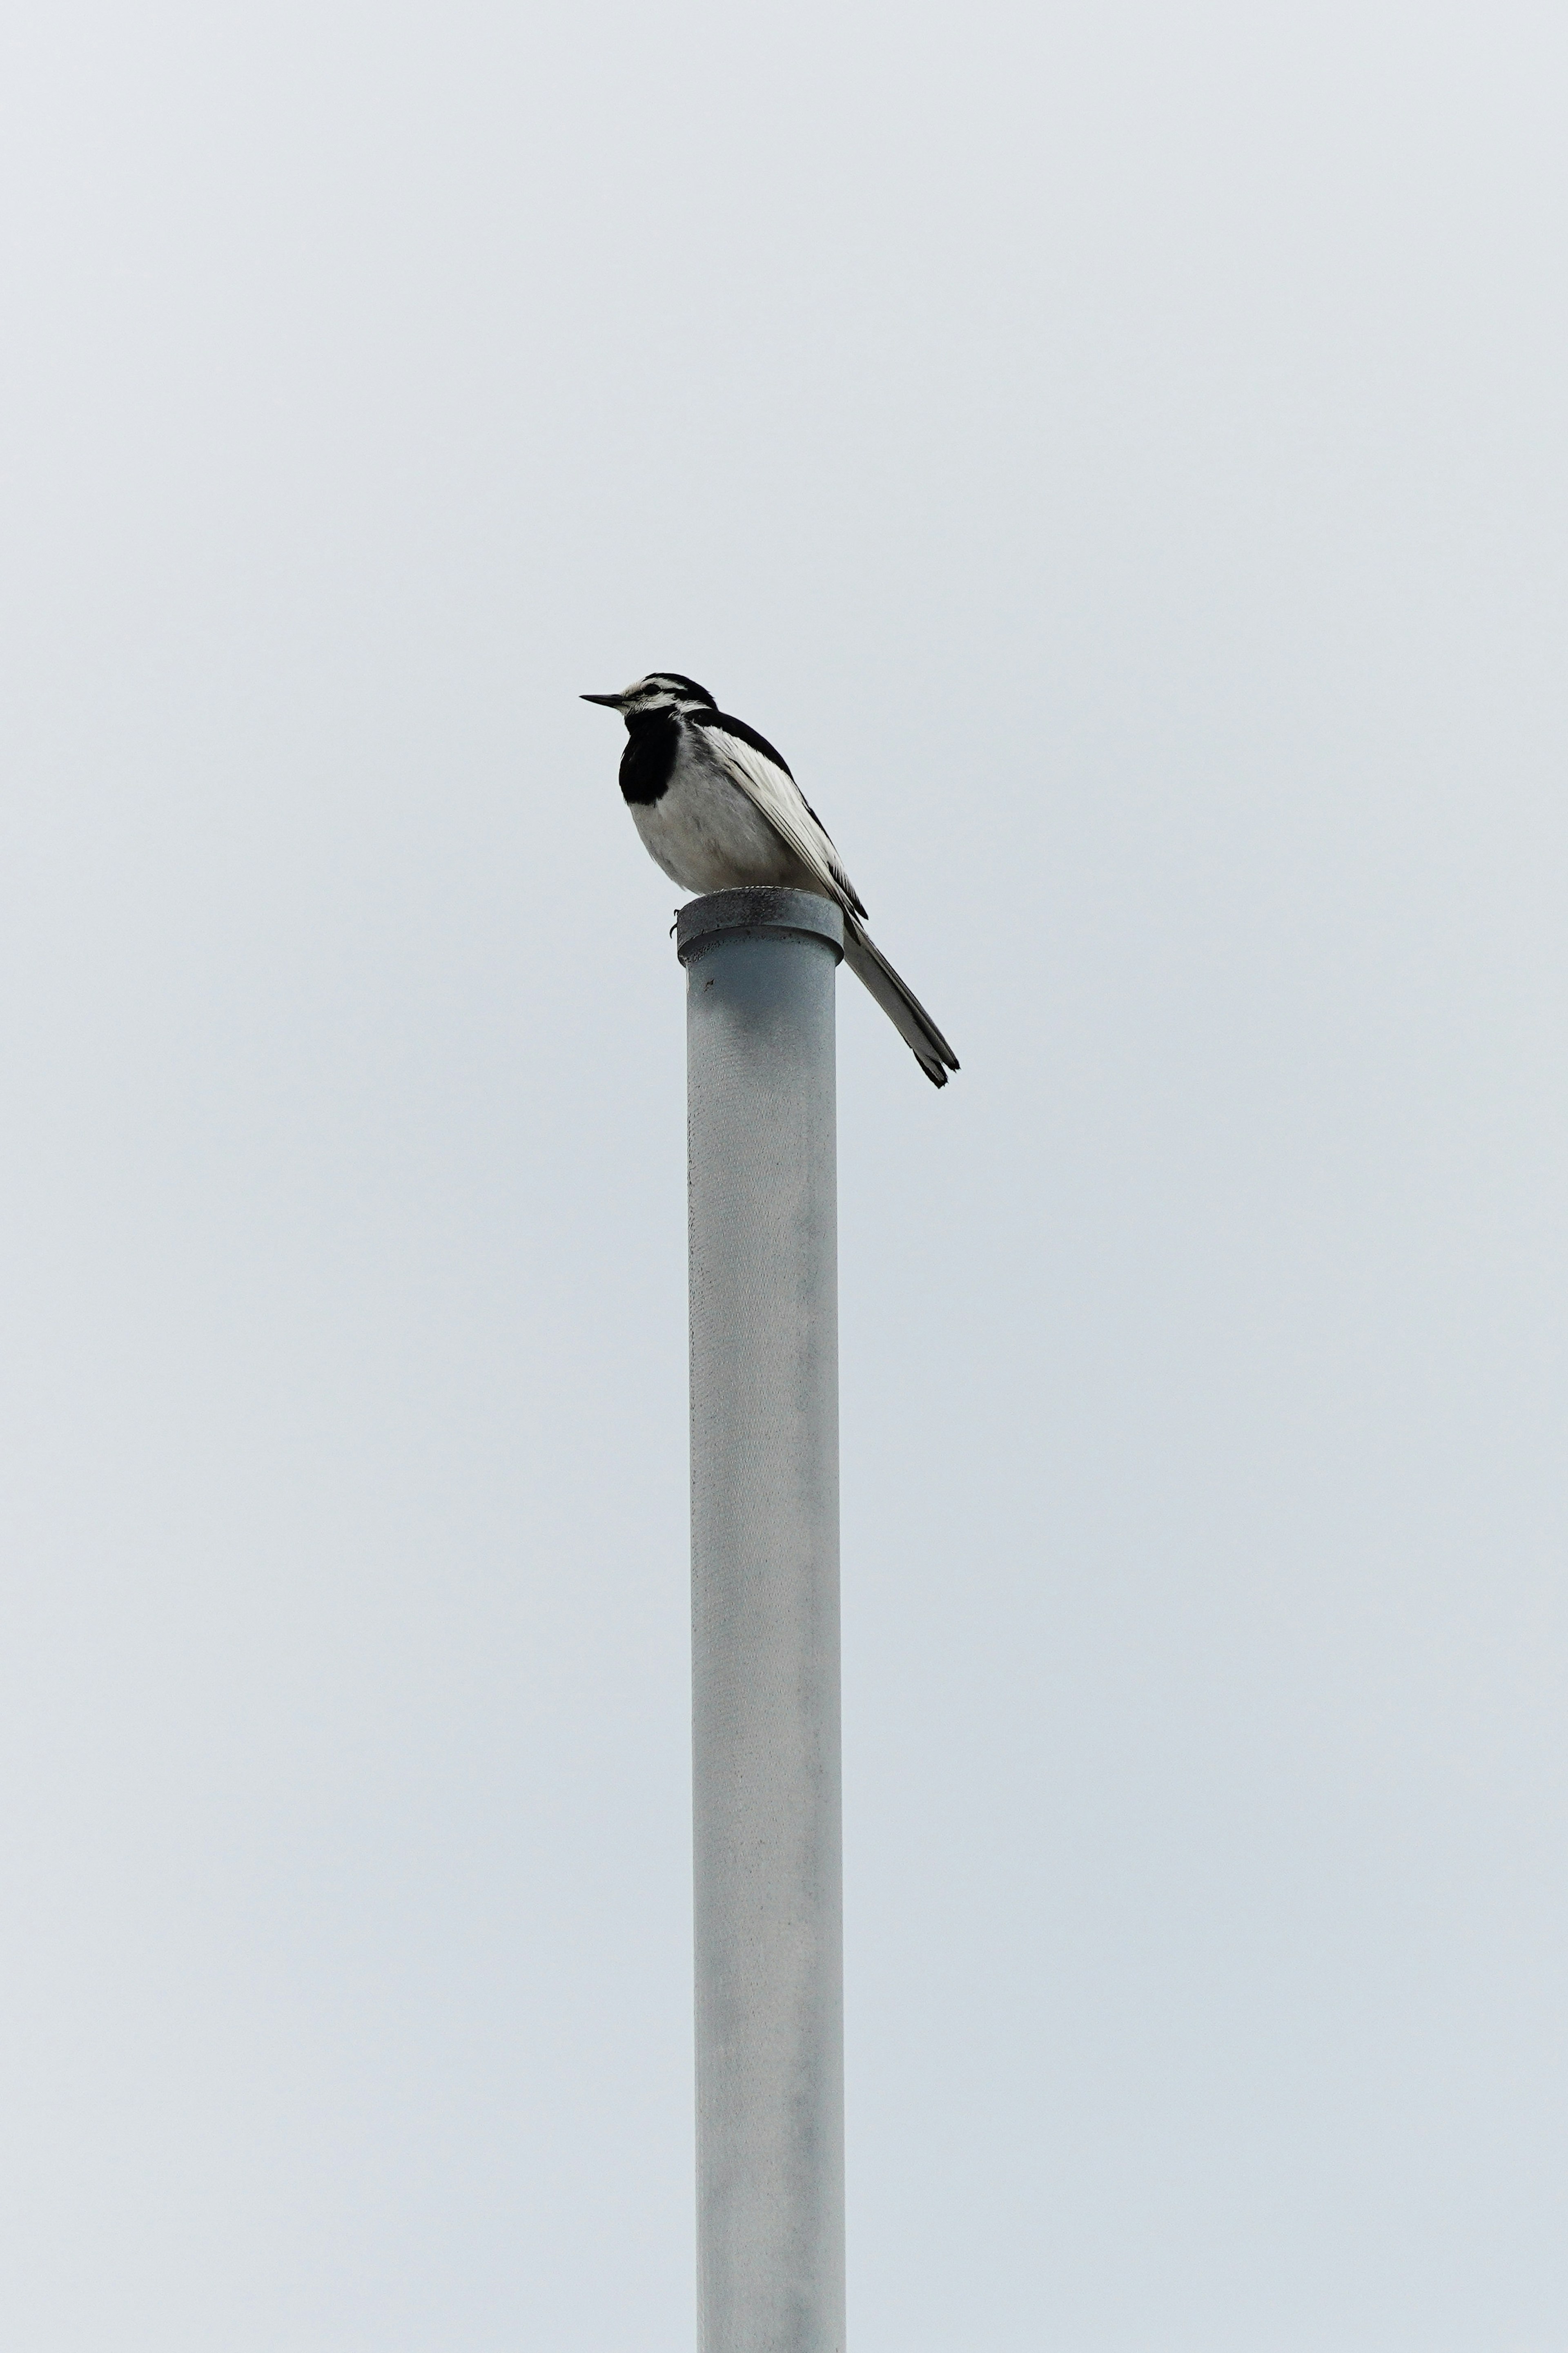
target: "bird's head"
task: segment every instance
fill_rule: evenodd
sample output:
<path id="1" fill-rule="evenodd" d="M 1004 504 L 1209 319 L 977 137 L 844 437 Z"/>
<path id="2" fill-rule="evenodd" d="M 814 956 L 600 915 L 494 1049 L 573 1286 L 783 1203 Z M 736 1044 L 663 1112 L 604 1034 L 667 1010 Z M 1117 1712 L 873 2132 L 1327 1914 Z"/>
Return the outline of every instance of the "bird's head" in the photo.
<path id="1" fill-rule="evenodd" d="M 689 678 L 674 673 L 651 673 L 616 694 L 584 694 L 582 699 L 618 711 L 630 725 L 634 720 L 663 712 L 680 712 L 717 709 L 710 693 Z"/>

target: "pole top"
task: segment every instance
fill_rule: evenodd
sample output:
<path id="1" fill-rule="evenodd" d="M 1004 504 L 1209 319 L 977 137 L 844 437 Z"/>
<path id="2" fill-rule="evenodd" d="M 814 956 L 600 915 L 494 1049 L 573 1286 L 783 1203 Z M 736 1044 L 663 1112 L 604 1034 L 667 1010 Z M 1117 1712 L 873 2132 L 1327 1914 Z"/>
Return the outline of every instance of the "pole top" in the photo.
<path id="1" fill-rule="evenodd" d="M 844 919 L 838 905 L 817 893 L 787 888 L 751 887 L 723 891 L 695 898 L 678 911 L 676 927 L 677 953 L 683 965 L 719 944 L 725 935 L 779 938 L 795 936 L 823 942 L 832 948 L 836 963 L 843 957 Z"/>

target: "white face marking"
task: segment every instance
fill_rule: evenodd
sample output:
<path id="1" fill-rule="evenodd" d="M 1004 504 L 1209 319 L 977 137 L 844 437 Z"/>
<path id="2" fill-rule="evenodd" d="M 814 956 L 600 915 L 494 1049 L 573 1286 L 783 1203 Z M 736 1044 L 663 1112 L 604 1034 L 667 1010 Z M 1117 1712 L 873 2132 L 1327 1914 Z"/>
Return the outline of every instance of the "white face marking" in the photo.
<path id="1" fill-rule="evenodd" d="M 623 689 L 623 707 L 627 711 L 647 712 L 668 708 L 679 712 L 700 711 L 709 707 L 700 697 L 693 697 L 656 674 L 652 674 Z"/>

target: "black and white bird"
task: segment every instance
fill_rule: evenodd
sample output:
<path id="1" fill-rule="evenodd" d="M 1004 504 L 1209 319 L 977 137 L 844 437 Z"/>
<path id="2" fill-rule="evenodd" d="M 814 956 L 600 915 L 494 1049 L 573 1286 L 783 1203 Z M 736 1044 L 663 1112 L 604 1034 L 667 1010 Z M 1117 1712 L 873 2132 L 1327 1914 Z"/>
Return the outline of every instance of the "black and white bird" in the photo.
<path id="1" fill-rule="evenodd" d="M 680 887 L 699 894 L 750 886 L 785 886 L 811 892 L 837 902 L 844 914 L 845 960 L 890 1018 L 932 1083 L 942 1087 L 960 1064 L 939 1029 L 869 937 L 865 926 L 866 911 L 829 837 L 801 792 L 782 755 L 748 723 L 721 712 L 706 690 L 679 673 L 652 673 L 617 693 L 583 696 L 623 714 L 629 737 L 619 767 L 620 786 L 643 842 L 657 864 Z"/>

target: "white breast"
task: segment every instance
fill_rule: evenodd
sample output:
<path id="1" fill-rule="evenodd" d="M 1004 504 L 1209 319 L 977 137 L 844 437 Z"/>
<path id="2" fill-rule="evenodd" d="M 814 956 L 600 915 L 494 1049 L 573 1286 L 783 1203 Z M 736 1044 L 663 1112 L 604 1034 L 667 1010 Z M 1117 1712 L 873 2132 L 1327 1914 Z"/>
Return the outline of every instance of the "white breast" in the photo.
<path id="1" fill-rule="evenodd" d="M 752 803 L 685 728 L 669 786 L 657 803 L 631 805 L 633 818 L 645 846 L 662 871 L 682 888 L 696 892 L 766 884 L 818 887 L 803 878 L 800 863 Z"/>

